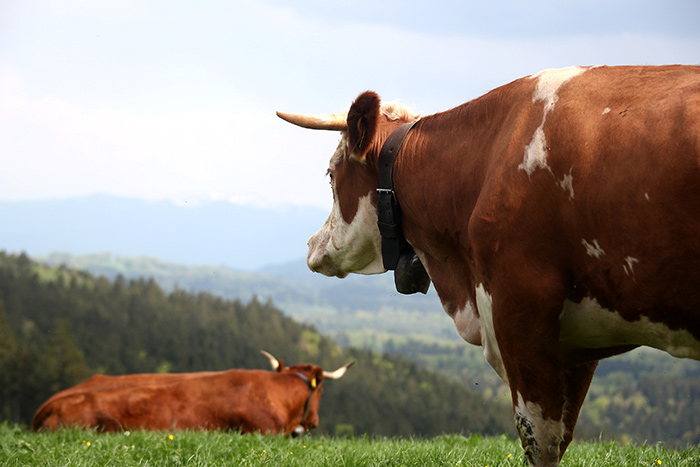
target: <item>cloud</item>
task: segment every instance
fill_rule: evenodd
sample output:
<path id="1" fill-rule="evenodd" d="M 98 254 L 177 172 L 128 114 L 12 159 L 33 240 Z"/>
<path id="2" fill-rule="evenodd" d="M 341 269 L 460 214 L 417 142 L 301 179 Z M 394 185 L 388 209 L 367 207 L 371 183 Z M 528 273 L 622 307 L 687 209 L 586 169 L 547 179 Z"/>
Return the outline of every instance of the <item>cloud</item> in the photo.
<path id="1" fill-rule="evenodd" d="M 0 47 L 0 153 L 9 155 L 0 178 L 0 200 L 75 196 L 98 192 L 149 199 L 195 200 L 220 199 L 246 200 L 266 204 L 306 204 L 328 207 L 331 196 L 323 174 L 339 135 L 302 130 L 276 119 L 274 110 L 307 113 L 339 112 L 346 108 L 360 92 L 372 88 L 386 100 L 399 100 L 427 114 L 451 108 L 519 77 L 545 69 L 573 65 L 699 63 L 700 34 L 665 34 L 666 28 L 647 26 L 633 10 L 629 16 L 632 26 L 613 27 L 621 15 L 599 0 L 586 7 L 581 1 L 568 10 L 553 10 L 553 2 L 516 2 L 495 21 L 492 7 L 442 3 L 418 8 L 413 16 L 390 14 L 393 9 L 381 7 L 374 16 L 360 4 L 318 7 L 318 2 L 203 2 L 197 5 L 155 1 L 135 2 L 67 0 L 44 3 L 46 9 L 15 6 L 15 20 Z M 596 13 L 608 15 L 586 30 L 582 16 Z M 580 23 L 562 33 L 561 22 L 577 12 Z M 647 11 L 651 4 L 643 2 L 640 11 Z M 670 18 L 680 14 L 669 6 Z"/>
<path id="2" fill-rule="evenodd" d="M 17 80 L 3 75 L 0 82 L 6 83 L 0 92 L 0 99 L 13 104 L 0 112 L 0 150 L 5 154 L 13 154 L 5 162 L 0 189 L 0 200 L 77 196 L 98 192 L 153 200 L 167 198 L 182 202 L 216 199 L 254 200 L 262 204 L 278 203 L 328 205 L 316 190 L 328 195 L 323 173 L 334 142 L 325 150 L 317 146 L 328 139 L 319 138 L 309 141 L 304 131 L 292 131 L 272 113 L 265 117 L 216 109 L 207 109 L 150 116 L 141 116 L 121 111 L 86 109 L 59 98 L 33 99 L 18 92 Z M 301 147 L 322 157 L 294 157 Z"/>

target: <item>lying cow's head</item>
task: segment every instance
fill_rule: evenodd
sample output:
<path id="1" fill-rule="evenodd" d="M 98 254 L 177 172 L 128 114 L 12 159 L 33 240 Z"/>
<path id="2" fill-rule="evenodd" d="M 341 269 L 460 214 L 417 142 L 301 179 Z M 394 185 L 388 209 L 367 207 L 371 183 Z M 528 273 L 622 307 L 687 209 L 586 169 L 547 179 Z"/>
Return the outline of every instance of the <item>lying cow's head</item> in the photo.
<path id="1" fill-rule="evenodd" d="M 353 365 L 355 361 L 350 362 L 344 365 L 332 372 L 324 371 L 320 366 L 308 364 L 297 364 L 290 367 L 285 367 L 283 360 L 278 360 L 268 352 L 262 350 L 261 353 L 266 356 L 269 360 L 273 369 L 277 372 L 295 375 L 307 384 L 308 390 L 308 396 L 304 404 L 303 411 L 303 415 L 298 425 L 291 430 L 292 436 L 299 436 L 312 429 L 318 426 L 319 421 L 318 414 L 321 396 L 323 391 L 322 382 L 326 379 L 336 380 L 342 377 L 349 367 Z"/>
<path id="2" fill-rule="evenodd" d="M 280 117 L 292 123 L 307 128 L 341 131 L 341 140 L 331 159 L 328 170 L 334 201 L 332 211 L 322 228 L 310 238 L 307 264 L 311 270 L 330 276 L 346 277 L 348 273 L 375 274 L 385 272 L 382 262 L 381 239 L 377 224 L 376 201 L 376 190 L 379 185 L 377 166 L 377 159 L 382 146 L 389 134 L 400 124 L 418 119 L 418 115 L 403 107 L 393 104 L 382 104 L 378 95 L 369 91 L 360 95 L 352 105 L 347 114 L 337 114 L 318 116 L 293 115 L 277 112 Z"/>

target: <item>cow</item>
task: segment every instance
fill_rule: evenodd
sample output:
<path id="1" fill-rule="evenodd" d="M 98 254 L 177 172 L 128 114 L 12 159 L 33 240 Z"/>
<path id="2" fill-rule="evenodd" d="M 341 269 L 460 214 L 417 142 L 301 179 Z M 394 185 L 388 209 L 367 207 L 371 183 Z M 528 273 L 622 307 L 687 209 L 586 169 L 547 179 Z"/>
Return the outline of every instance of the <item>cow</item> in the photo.
<path id="1" fill-rule="evenodd" d="M 259 432 L 266 434 L 300 435 L 318 426 L 318 414 L 324 379 L 339 379 L 354 362 L 349 363 L 332 372 L 325 371 L 319 366 L 308 364 L 298 364 L 288 367 L 267 352 L 261 351 L 270 361 L 274 371 L 234 369 L 223 371 L 165 374 L 136 374 L 117 376 L 95 375 L 75 386 L 52 395 L 37 411 L 31 425 L 33 430 L 56 429 L 61 426 L 89 427 L 102 431 L 136 430 L 233 429 L 246 433 Z"/>
<path id="2" fill-rule="evenodd" d="M 533 466 L 557 466 L 573 437 L 575 425 L 598 361 L 641 346 L 652 346 L 677 357 L 700 359 L 700 66 L 669 66 L 591 66 L 546 70 L 514 81 L 455 108 L 423 117 L 396 103 L 383 103 L 375 92 L 363 92 L 342 114 L 306 115 L 277 112 L 281 118 L 302 127 L 340 131 L 341 139 L 328 168 L 334 203 L 327 221 L 309 240 L 307 262 L 312 271 L 341 278 L 351 273 L 376 274 L 393 268 L 398 287 L 402 275 L 422 266 L 462 339 L 482 347 L 486 359 L 511 390 L 514 419 L 528 463 Z M 396 265 L 396 243 L 402 239 L 415 257 L 406 270 Z"/>

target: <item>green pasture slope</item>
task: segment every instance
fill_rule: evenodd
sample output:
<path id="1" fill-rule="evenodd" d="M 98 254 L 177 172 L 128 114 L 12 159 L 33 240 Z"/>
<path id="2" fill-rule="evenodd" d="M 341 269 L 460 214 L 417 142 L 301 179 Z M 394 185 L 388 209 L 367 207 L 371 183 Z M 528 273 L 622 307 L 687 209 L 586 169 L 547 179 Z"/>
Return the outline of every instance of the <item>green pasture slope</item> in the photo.
<path id="1" fill-rule="evenodd" d="M 326 466 L 470 466 L 475 467 L 524 466 L 524 458 L 519 443 L 505 436 L 493 437 L 446 435 L 428 439 L 388 438 L 363 437 L 350 439 L 309 435 L 301 439 L 288 439 L 277 436 L 243 435 L 223 432 L 143 432 L 104 434 L 89 430 L 64 430 L 53 433 L 33 433 L 14 425 L 4 424 L 0 426 L 0 464 L 4 467 L 27 466 L 65 467 L 112 466 L 182 466 L 203 467 L 226 466 L 301 466 L 305 467 Z M 668 449 L 660 445 L 620 445 L 614 442 L 573 443 L 565 456 L 562 466 L 590 466 L 601 467 L 650 466 L 694 467 L 700 465 L 700 446 L 679 450 Z"/>

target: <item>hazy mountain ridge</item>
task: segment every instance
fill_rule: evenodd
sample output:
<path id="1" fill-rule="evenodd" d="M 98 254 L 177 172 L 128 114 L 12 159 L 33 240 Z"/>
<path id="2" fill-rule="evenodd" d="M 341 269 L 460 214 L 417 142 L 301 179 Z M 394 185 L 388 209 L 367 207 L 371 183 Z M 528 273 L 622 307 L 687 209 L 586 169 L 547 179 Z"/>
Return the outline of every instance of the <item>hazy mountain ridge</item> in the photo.
<path id="1" fill-rule="evenodd" d="M 148 256 L 135 257 L 116 255 L 107 252 L 82 255 L 55 252 L 45 256 L 39 255 L 33 259 L 51 266 L 66 266 L 87 271 L 93 274 L 103 275 L 111 279 L 121 275 L 128 279 L 153 278 L 166 290 L 170 291 L 177 287 L 191 292 L 206 292 L 226 298 L 248 300 L 254 296 L 264 300 L 270 299 L 288 314 L 298 318 L 307 318 L 309 308 L 321 309 L 329 313 L 349 313 L 359 311 L 375 312 L 389 308 L 398 310 L 426 312 L 442 311 L 436 295 L 432 290 L 426 295 L 418 294 L 410 296 L 404 296 L 395 291 L 391 273 L 369 277 L 352 275 L 344 279 L 330 278 L 310 272 L 303 260 L 294 261 L 276 266 L 268 266 L 256 271 L 244 271 L 221 266 L 179 264 Z"/>
<path id="2" fill-rule="evenodd" d="M 102 195 L 59 200 L 0 202 L 0 248 L 10 251 L 24 251 L 31 256 L 44 255 L 57 251 L 68 251 L 75 254 L 84 254 L 108 251 L 120 255 L 135 256 L 146 255 L 177 263 L 225 265 L 232 268 L 254 270 L 270 264 L 284 263 L 306 257 L 306 241 L 324 222 L 328 213 L 318 208 L 306 207 L 262 208 L 219 201 L 193 206 L 180 206 L 168 201 L 153 202 Z"/>

